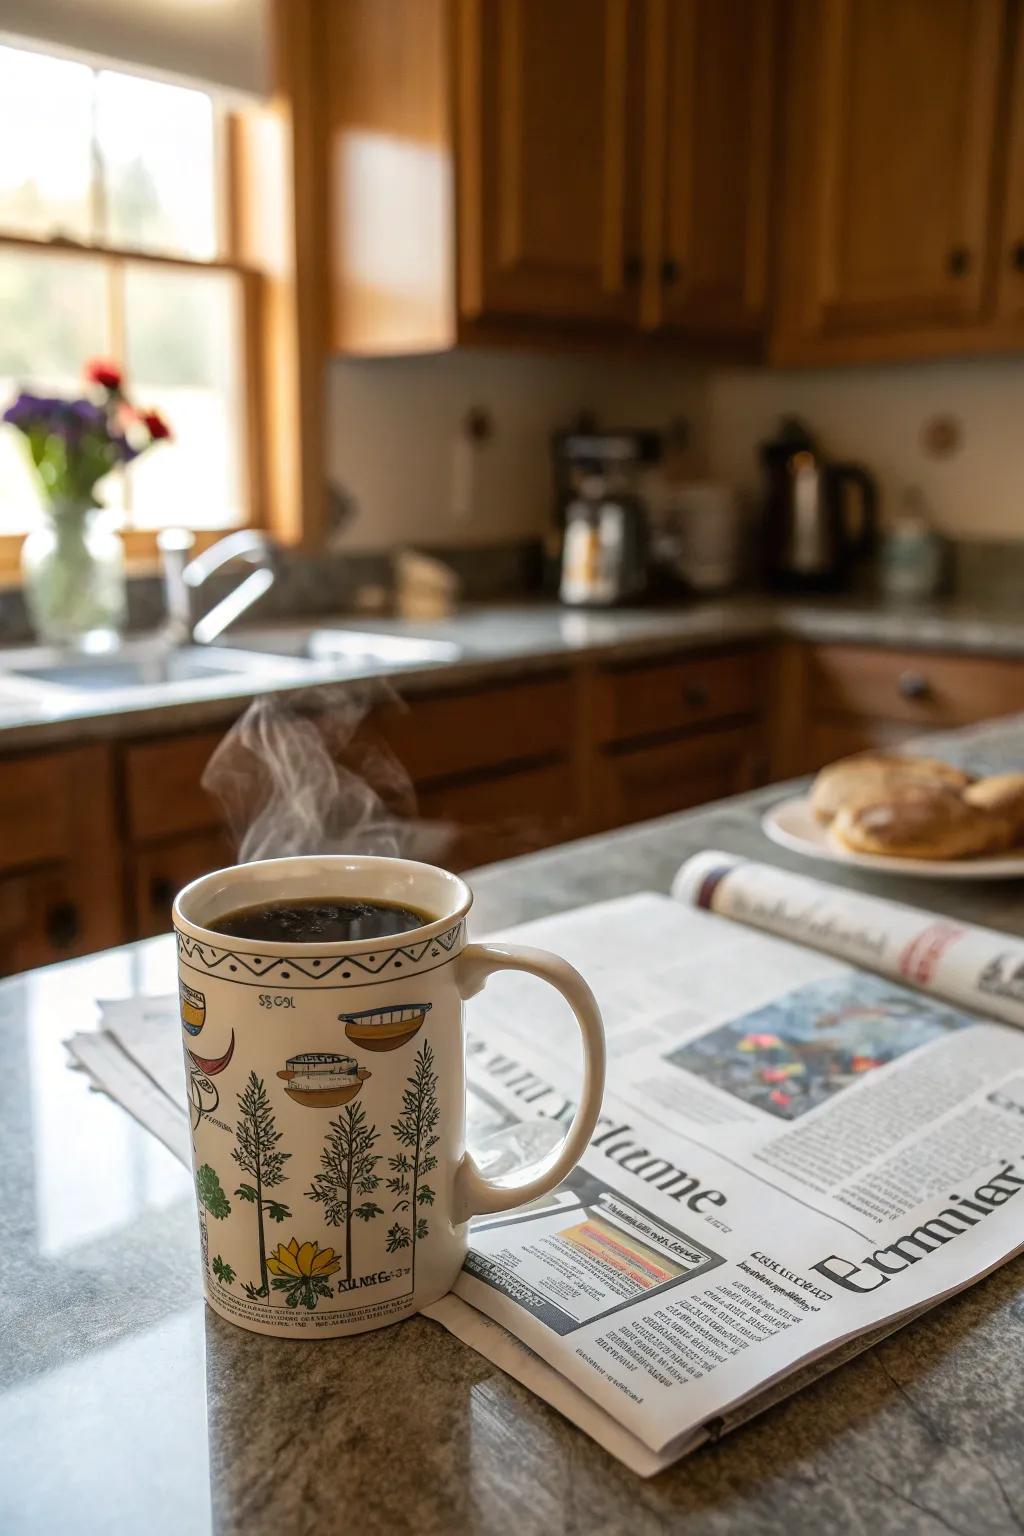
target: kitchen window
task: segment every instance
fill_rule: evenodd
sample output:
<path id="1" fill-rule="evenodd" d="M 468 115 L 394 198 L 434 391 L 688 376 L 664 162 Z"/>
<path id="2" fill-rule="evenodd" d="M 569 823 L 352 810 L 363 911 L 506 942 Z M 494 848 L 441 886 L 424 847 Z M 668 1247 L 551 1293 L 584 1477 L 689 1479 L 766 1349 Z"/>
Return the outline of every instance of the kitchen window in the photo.
<path id="1" fill-rule="evenodd" d="M 156 408 L 170 424 L 174 439 L 100 484 L 101 500 L 119 514 L 131 554 L 149 553 L 158 528 L 182 523 L 198 530 L 228 529 L 253 520 L 253 391 L 247 387 L 247 350 L 253 346 L 253 279 L 232 256 L 228 216 L 230 177 L 226 119 L 210 95 L 20 49 L 0 47 L 0 380 L 0 403 L 24 387 L 39 393 L 73 393 L 80 389 L 87 359 L 111 357 L 122 365 L 127 389 L 138 405 Z M 19 433 L 4 427 L 0 431 L 0 565 L 14 566 L 22 535 L 40 519 L 40 494 Z"/>

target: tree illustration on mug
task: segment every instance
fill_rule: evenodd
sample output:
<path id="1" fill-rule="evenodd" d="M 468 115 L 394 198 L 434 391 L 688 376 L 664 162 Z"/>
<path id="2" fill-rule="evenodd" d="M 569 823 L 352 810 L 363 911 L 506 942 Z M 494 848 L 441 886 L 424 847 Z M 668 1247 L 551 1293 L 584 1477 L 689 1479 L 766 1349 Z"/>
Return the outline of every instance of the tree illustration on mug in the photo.
<path id="1" fill-rule="evenodd" d="M 368 1124 L 364 1110 L 359 1103 L 349 1103 L 331 1125 L 320 1155 L 321 1169 L 314 1177 L 306 1196 L 323 1205 L 325 1222 L 333 1226 L 343 1226 L 345 1233 L 345 1280 L 352 1279 L 352 1223 L 355 1218 L 367 1223 L 382 1214 L 382 1208 L 371 1200 L 356 1198 L 373 1194 L 381 1184 L 381 1177 L 375 1170 L 382 1157 L 371 1150 L 380 1137 L 376 1126 Z"/>
<path id="2" fill-rule="evenodd" d="M 419 1214 L 421 1207 L 434 1204 L 435 1191 L 423 1178 L 436 1168 L 438 1160 L 432 1149 L 438 1142 L 437 1126 L 440 1113 L 436 1095 L 438 1078 L 434 1066 L 434 1054 L 426 1040 L 416 1055 L 413 1074 L 407 1079 L 408 1086 L 403 1094 L 402 1113 L 392 1126 L 392 1132 L 399 1145 L 407 1150 L 389 1157 L 388 1162 L 393 1175 L 387 1181 L 387 1189 L 396 1196 L 393 1211 L 407 1214 L 408 1224 L 396 1221 L 387 1233 L 387 1251 L 394 1252 L 410 1247 L 411 1283 L 415 1288 L 416 1241 L 428 1237 L 429 1229 L 427 1218 Z"/>
<path id="3" fill-rule="evenodd" d="M 236 1124 L 236 1145 L 231 1154 L 243 1173 L 251 1175 L 254 1184 L 243 1183 L 234 1192 L 236 1196 L 256 1206 L 260 1272 L 260 1285 L 246 1284 L 244 1290 L 252 1299 L 269 1298 L 269 1287 L 265 1227 L 265 1216 L 278 1224 L 291 1216 L 289 1206 L 265 1197 L 265 1191 L 278 1185 L 287 1179 L 282 1167 L 291 1155 L 277 1149 L 282 1134 L 276 1130 L 275 1116 L 263 1081 L 251 1070 L 245 1088 L 236 1098 L 242 1115 Z"/>

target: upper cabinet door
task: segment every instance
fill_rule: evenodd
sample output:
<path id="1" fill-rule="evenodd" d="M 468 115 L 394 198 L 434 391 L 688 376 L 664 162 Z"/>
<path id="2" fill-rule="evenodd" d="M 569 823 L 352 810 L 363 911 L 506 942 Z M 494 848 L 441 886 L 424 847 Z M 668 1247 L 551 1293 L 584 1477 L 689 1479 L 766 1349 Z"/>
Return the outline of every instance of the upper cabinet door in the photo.
<path id="1" fill-rule="evenodd" d="M 696 332 L 730 333 L 757 330 L 763 323 L 766 310 L 768 225 L 773 139 L 776 8 L 773 0 L 648 0 L 647 63 L 647 143 L 644 205 L 645 271 L 643 318 L 646 326 L 676 326 Z"/>
<path id="2" fill-rule="evenodd" d="M 788 142 L 788 238 L 805 250 L 799 300 L 804 328 L 821 336 L 971 322 L 982 315 L 991 250 L 989 226 L 1005 13 L 1004 0 L 797 0 L 789 82 L 797 109 Z M 791 242 L 789 266 L 796 272 L 801 264 Z"/>
<path id="3" fill-rule="evenodd" d="M 637 222 L 631 200 L 633 136 L 637 133 L 635 7 L 631 0 L 458 0 L 458 112 L 460 255 L 459 287 L 462 312 L 471 317 L 523 316 L 544 319 L 630 321 L 637 307 L 637 243 L 631 236 Z"/>
<path id="4" fill-rule="evenodd" d="M 997 308 L 999 319 L 1024 323 L 1024 13 L 1019 18 L 1010 87 L 1010 100 L 1000 236 L 997 252 Z"/>

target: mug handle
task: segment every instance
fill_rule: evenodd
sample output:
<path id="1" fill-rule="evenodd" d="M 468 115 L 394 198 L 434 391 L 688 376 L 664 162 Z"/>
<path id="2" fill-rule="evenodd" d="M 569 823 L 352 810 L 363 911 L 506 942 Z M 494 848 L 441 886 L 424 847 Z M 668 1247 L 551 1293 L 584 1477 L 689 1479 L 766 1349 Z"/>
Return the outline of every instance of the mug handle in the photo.
<path id="1" fill-rule="evenodd" d="M 571 1125 L 553 1161 L 544 1161 L 490 1181 L 481 1174 L 469 1152 L 465 1153 L 456 1172 L 452 1219 L 459 1223 L 474 1215 L 492 1214 L 530 1203 L 555 1188 L 577 1164 L 595 1128 L 601 1108 L 605 1077 L 605 1039 L 601 1016 L 596 999 L 586 981 L 568 962 L 549 952 L 532 947 L 497 944 L 469 944 L 456 961 L 456 982 L 464 1000 L 480 991 L 491 974 L 503 970 L 523 971 L 549 983 L 566 999 L 577 1019 L 584 1047 L 584 1071 L 582 1092 Z"/>

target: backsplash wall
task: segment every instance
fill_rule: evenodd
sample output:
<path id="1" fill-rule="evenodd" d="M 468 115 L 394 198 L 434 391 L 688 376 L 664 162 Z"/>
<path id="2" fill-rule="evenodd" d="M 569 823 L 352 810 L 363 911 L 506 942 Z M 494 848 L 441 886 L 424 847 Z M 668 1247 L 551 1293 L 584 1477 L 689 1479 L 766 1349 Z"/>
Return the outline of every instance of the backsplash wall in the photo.
<path id="1" fill-rule="evenodd" d="M 883 520 L 899 508 L 902 491 L 909 485 L 920 486 L 941 530 L 958 539 L 1024 539 L 1024 360 L 1013 358 L 883 367 L 812 370 L 716 369 L 708 373 L 701 417 L 707 428 L 706 450 L 710 472 L 755 493 L 759 484 L 757 444 L 774 435 L 781 414 L 798 414 L 815 433 L 829 457 L 862 461 L 879 479 Z M 953 417 L 960 429 L 960 446 L 946 458 L 929 457 L 922 442 L 924 424 L 936 416 Z"/>
<path id="2" fill-rule="evenodd" d="M 542 534 L 551 515 L 552 487 L 549 440 L 552 431 L 567 424 L 582 408 L 596 412 L 602 425 L 665 427 L 673 417 L 683 416 L 691 423 L 695 472 L 706 442 L 707 393 L 703 376 L 678 364 L 584 356 L 473 351 L 426 357 L 367 361 L 337 360 L 330 365 L 327 386 L 328 475 L 336 490 L 352 501 L 355 514 L 335 541 L 340 549 L 375 550 L 409 544 L 444 546 L 488 544 Z M 456 465 L 455 438 L 468 409 L 482 406 L 493 419 L 493 436 Z M 460 486 L 466 486 L 466 458 L 473 460 L 469 516 L 457 517 L 454 505 Z"/>

